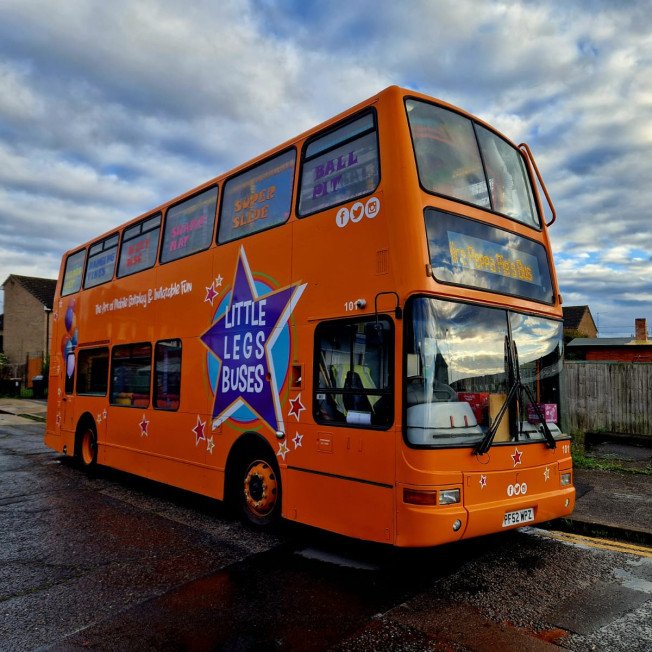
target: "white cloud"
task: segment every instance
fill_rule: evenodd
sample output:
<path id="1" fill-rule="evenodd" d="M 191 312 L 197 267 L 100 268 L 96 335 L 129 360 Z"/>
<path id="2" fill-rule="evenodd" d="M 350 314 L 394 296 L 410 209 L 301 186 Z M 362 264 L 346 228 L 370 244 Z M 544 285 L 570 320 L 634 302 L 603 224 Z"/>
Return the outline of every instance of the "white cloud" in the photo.
<path id="1" fill-rule="evenodd" d="M 563 256 L 557 271 L 564 293 L 617 315 L 650 311 L 648 284 L 649 262 L 640 252 L 652 251 L 649 226 L 652 168 L 652 36 L 649 30 L 649 2 L 516 1 L 416 0 L 402 3 L 337 0 L 327 3 L 277 3 L 258 0 L 201 1 L 183 4 L 169 0 L 117 1 L 72 0 L 54 5 L 48 0 L 5 0 L 0 6 L 0 228 L 0 278 L 25 267 L 34 247 L 29 228 L 42 232 L 46 223 L 53 243 L 37 240 L 47 255 L 34 262 L 34 274 L 61 249 L 104 231 L 276 145 L 395 82 L 431 94 L 478 114 L 517 142 L 529 142 L 558 209 L 559 219 L 550 232 L 556 252 Z M 59 263 L 49 266 L 46 275 L 56 274 Z"/>

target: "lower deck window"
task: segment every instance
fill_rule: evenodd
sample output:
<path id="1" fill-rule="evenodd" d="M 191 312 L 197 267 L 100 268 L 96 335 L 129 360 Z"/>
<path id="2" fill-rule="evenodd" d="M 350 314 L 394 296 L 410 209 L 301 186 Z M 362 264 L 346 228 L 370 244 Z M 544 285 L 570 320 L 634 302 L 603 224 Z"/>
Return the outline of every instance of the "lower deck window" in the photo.
<path id="1" fill-rule="evenodd" d="M 346 320 L 322 323 L 317 327 L 315 337 L 315 350 L 314 415 L 317 422 L 357 426 L 388 426 L 393 422 L 392 349 L 393 328 L 390 321 L 386 319 L 358 321 Z"/>
<path id="2" fill-rule="evenodd" d="M 150 399 L 151 367 L 151 343 L 117 346 L 113 348 L 111 370 L 111 384 L 110 401 L 112 405 L 144 408 L 149 407 Z"/>
<path id="3" fill-rule="evenodd" d="M 155 409 L 174 410 L 179 409 L 180 399 L 181 371 L 181 360 L 182 346 L 181 341 L 176 339 L 158 342 L 155 349 L 155 370 L 154 403 Z"/>
<path id="4" fill-rule="evenodd" d="M 76 391 L 78 395 L 106 396 L 108 381 L 108 368 L 109 354 L 107 346 L 102 348 L 84 349 L 80 350 L 78 354 Z"/>

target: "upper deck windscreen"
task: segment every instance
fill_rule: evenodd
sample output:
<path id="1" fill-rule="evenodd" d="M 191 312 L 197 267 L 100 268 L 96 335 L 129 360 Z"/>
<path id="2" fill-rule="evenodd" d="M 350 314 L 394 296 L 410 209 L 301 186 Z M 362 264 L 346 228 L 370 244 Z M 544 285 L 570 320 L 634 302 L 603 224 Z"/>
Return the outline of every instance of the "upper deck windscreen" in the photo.
<path id="1" fill-rule="evenodd" d="M 409 99 L 406 105 L 420 180 L 423 187 L 429 192 L 447 196 L 502 214 L 529 226 L 539 228 L 540 224 L 529 179 L 523 157 L 514 147 L 492 132 L 457 113 L 425 102 Z"/>

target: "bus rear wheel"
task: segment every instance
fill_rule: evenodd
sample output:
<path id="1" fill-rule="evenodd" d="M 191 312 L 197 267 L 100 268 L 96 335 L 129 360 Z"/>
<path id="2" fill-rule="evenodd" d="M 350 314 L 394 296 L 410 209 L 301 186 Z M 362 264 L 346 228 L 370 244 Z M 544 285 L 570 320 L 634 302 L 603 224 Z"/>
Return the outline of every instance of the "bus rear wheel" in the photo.
<path id="1" fill-rule="evenodd" d="M 95 428 L 89 424 L 84 426 L 79 434 L 78 453 L 78 459 L 84 469 L 93 469 L 97 463 L 97 436 Z"/>
<path id="2" fill-rule="evenodd" d="M 281 497 L 281 489 L 279 473 L 275 463 L 265 455 L 257 455 L 246 464 L 242 466 L 241 483 L 239 490 L 239 509 L 242 519 L 248 524 L 258 527 L 268 526 L 277 521 L 280 513 Z"/>

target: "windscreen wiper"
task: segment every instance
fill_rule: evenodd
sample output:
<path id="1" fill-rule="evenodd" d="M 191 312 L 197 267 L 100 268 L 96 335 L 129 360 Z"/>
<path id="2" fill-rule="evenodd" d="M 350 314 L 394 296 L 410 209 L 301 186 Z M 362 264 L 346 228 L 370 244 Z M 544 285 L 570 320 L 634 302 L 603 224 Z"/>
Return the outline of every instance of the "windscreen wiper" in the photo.
<path id="1" fill-rule="evenodd" d="M 545 416 L 542 411 L 539 404 L 535 401 L 530 388 L 520 382 L 521 387 L 525 392 L 541 424 L 543 433 L 549 448 L 554 449 L 556 448 L 556 441 L 549 428 L 545 419 Z"/>
<path id="2" fill-rule="evenodd" d="M 491 446 L 505 413 L 509 407 L 514 398 L 520 390 L 520 381 L 515 380 L 511 386 L 506 399 L 500 409 L 493 423 L 482 440 L 475 448 L 475 453 L 481 455 L 487 452 Z"/>
<path id="3" fill-rule="evenodd" d="M 512 348 L 513 354 L 512 358 L 515 369 L 515 378 L 519 388 L 519 399 L 521 391 L 525 392 L 542 426 L 543 433 L 549 448 L 556 449 L 556 442 L 547 424 L 545 417 L 540 408 L 540 404 L 536 400 L 530 388 L 521 381 L 520 366 L 516 342 L 512 342 Z M 519 415 L 519 435 L 522 430 L 522 422 L 521 415 Z M 523 403 L 521 399 L 520 403 Z"/>
<path id="4" fill-rule="evenodd" d="M 512 402 L 518 395 L 519 399 L 522 392 L 526 394 L 534 408 L 536 414 L 542 425 L 543 434 L 549 448 L 556 449 L 556 442 L 547 424 L 544 416 L 529 387 L 522 382 L 520 374 L 520 367 L 518 363 L 518 354 L 515 342 L 510 344 L 506 335 L 505 350 L 505 358 L 508 368 L 508 376 L 513 379 L 506 399 L 495 418 L 494 422 L 484 437 L 475 448 L 475 453 L 481 455 L 487 452 L 490 448 L 505 414 Z M 519 432 L 521 427 L 519 422 Z M 520 414 L 518 418 L 520 423 Z"/>

